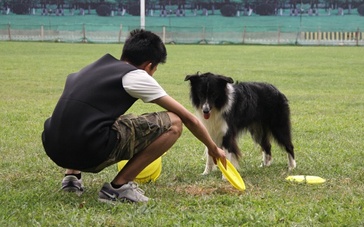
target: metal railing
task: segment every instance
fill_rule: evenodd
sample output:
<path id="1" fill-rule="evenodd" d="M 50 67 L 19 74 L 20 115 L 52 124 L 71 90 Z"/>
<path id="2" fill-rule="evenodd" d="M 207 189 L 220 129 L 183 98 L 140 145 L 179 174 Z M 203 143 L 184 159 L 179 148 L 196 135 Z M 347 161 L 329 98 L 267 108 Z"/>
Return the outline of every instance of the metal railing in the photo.
<path id="1" fill-rule="evenodd" d="M 297 28 L 297 31 L 283 31 L 278 27 L 273 26 L 265 31 L 257 31 L 249 27 L 238 27 L 230 29 L 230 31 L 218 31 L 211 27 L 183 27 L 161 26 L 156 26 L 145 28 L 159 34 L 165 43 L 186 44 L 255 44 L 278 45 L 339 45 L 364 46 L 364 32 L 358 29 L 354 31 L 317 31 L 305 30 L 305 27 Z M 54 25 L 50 26 L 31 26 L 18 28 L 10 24 L 0 25 L 0 40 L 5 41 L 32 41 L 55 42 L 82 42 L 105 43 L 123 43 L 129 32 L 136 27 L 117 25 L 106 31 L 102 31 L 98 27 L 91 24 L 83 24 L 73 25 L 68 27 L 63 25 L 61 26 Z"/>

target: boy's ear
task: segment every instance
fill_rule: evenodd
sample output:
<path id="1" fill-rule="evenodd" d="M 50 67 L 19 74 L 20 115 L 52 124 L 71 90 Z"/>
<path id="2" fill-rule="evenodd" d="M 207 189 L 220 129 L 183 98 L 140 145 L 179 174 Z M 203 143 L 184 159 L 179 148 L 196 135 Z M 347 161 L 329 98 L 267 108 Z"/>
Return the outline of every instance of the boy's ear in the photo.
<path id="1" fill-rule="evenodd" d="M 152 62 L 148 61 L 146 61 L 144 62 L 138 66 L 137 67 L 137 68 L 145 70 L 148 69 L 153 69 L 153 67 Z"/>
<path id="2" fill-rule="evenodd" d="M 149 70 L 152 70 L 153 69 L 152 64 L 150 61 L 146 66 L 145 68 Z"/>
<path id="3" fill-rule="evenodd" d="M 145 69 L 147 70 L 152 69 L 152 63 L 151 62 L 148 62 L 144 63 L 144 69 Z"/>
<path id="4" fill-rule="evenodd" d="M 141 69 L 145 70 L 148 74 L 153 75 L 153 74 L 156 70 L 156 66 L 152 66 L 154 65 L 150 62 L 145 62 L 147 63 L 143 63 L 141 67 Z"/>

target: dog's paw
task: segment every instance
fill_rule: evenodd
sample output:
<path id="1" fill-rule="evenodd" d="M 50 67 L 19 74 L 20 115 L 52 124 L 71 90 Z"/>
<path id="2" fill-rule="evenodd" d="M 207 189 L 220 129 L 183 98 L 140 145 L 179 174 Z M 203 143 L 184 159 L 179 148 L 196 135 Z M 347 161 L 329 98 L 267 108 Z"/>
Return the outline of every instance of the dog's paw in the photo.
<path id="1" fill-rule="evenodd" d="M 216 170 L 216 166 L 212 165 L 206 165 L 203 173 L 201 174 L 203 175 L 207 175 L 213 171 Z"/>
<path id="2" fill-rule="evenodd" d="M 222 176 L 222 181 L 228 181 L 226 177 L 223 175 Z"/>
<path id="3" fill-rule="evenodd" d="M 263 156 L 262 160 L 261 167 L 268 166 L 270 166 L 272 163 L 273 159 L 271 155 L 268 155 L 263 152 Z"/>
<path id="4" fill-rule="evenodd" d="M 288 153 L 288 163 L 289 171 L 293 170 L 296 166 L 296 162 L 294 158 L 290 155 Z"/>
<path id="5" fill-rule="evenodd" d="M 262 161 L 260 165 L 261 169 L 263 167 L 267 167 L 271 165 L 272 163 L 272 161 L 267 162 L 263 161 Z"/>
<path id="6" fill-rule="evenodd" d="M 204 175 L 204 176 L 209 174 L 211 172 L 207 171 L 205 171 L 200 175 Z"/>
<path id="7" fill-rule="evenodd" d="M 266 167 L 266 166 L 263 161 L 262 161 L 260 165 L 258 166 L 261 168 Z"/>
<path id="8" fill-rule="evenodd" d="M 290 159 L 289 164 L 288 170 L 291 171 L 296 168 L 296 161 L 295 160 L 291 160 Z"/>

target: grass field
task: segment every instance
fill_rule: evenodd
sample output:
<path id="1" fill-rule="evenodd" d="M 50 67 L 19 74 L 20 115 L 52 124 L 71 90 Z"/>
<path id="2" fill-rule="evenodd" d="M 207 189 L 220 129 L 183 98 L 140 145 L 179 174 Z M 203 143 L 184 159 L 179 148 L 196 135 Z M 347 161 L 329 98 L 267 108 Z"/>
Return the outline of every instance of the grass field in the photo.
<path id="1" fill-rule="evenodd" d="M 159 66 L 155 77 L 169 93 L 192 111 L 189 101 L 188 84 L 183 80 L 186 74 L 209 71 L 224 74 L 241 81 L 263 81 L 272 83 L 285 93 L 290 101 L 292 115 L 293 139 L 296 151 L 297 168 L 288 173 L 286 155 L 277 146 L 273 147 L 274 162 L 269 168 L 259 168 L 261 157 L 260 151 L 251 141 L 249 136 L 243 137 L 239 144 L 243 152 L 240 172 L 248 189 L 241 193 L 221 179 L 221 173 L 217 171 L 208 176 L 201 176 L 204 166 L 203 145 L 185 129 L 181 138 L 163 158 L 163 169 L 160 178 L 154 183 L 140 185 L 153 200 L 147 204 L 121 204 L 114 206 L 97 202 L 97 194 L 104 182 L 112 179 L 116 173 L 116 165 L 98 174 L 83 174 L 86 190 L 82 197 L 59 192 L 63 170 L 52 163 L 43 150 L 40 137 L 44 121 L 51 113 L 62 91 L 66 76 L 107 53 L 119 57 L 122 45 L 110 44 L 84 44 L 0 42 L 0 96 L 0 155 L 0 226 L 363 226 L 364 186 L 364 171 L 363 160 L 364 109 L 363 48 L 351 47 L 234 46 L 167 45 L 168 55 L 167 64 Z M 289 175 L 318 175 L 328 180 L 323 184 L 312 185 L 289 183 L 284 180 Z M 129 112 L 140 113 L 160 110 L 155 105 L 138 102 Z"/>

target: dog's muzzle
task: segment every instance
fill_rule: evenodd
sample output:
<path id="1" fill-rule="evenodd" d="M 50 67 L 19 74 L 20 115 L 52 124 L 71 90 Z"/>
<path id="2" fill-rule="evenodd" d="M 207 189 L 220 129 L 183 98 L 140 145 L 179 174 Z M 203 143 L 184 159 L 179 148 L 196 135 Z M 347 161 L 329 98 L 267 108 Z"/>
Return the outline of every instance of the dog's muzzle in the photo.
<path id="1" fill-rule="evenodd" d="M 211 110 L 208 104 L 204 104 L 202 107 L 202 109 L 203 115 L 205 119 L 209 119 L 210 118 L 210 114 Z"/>

